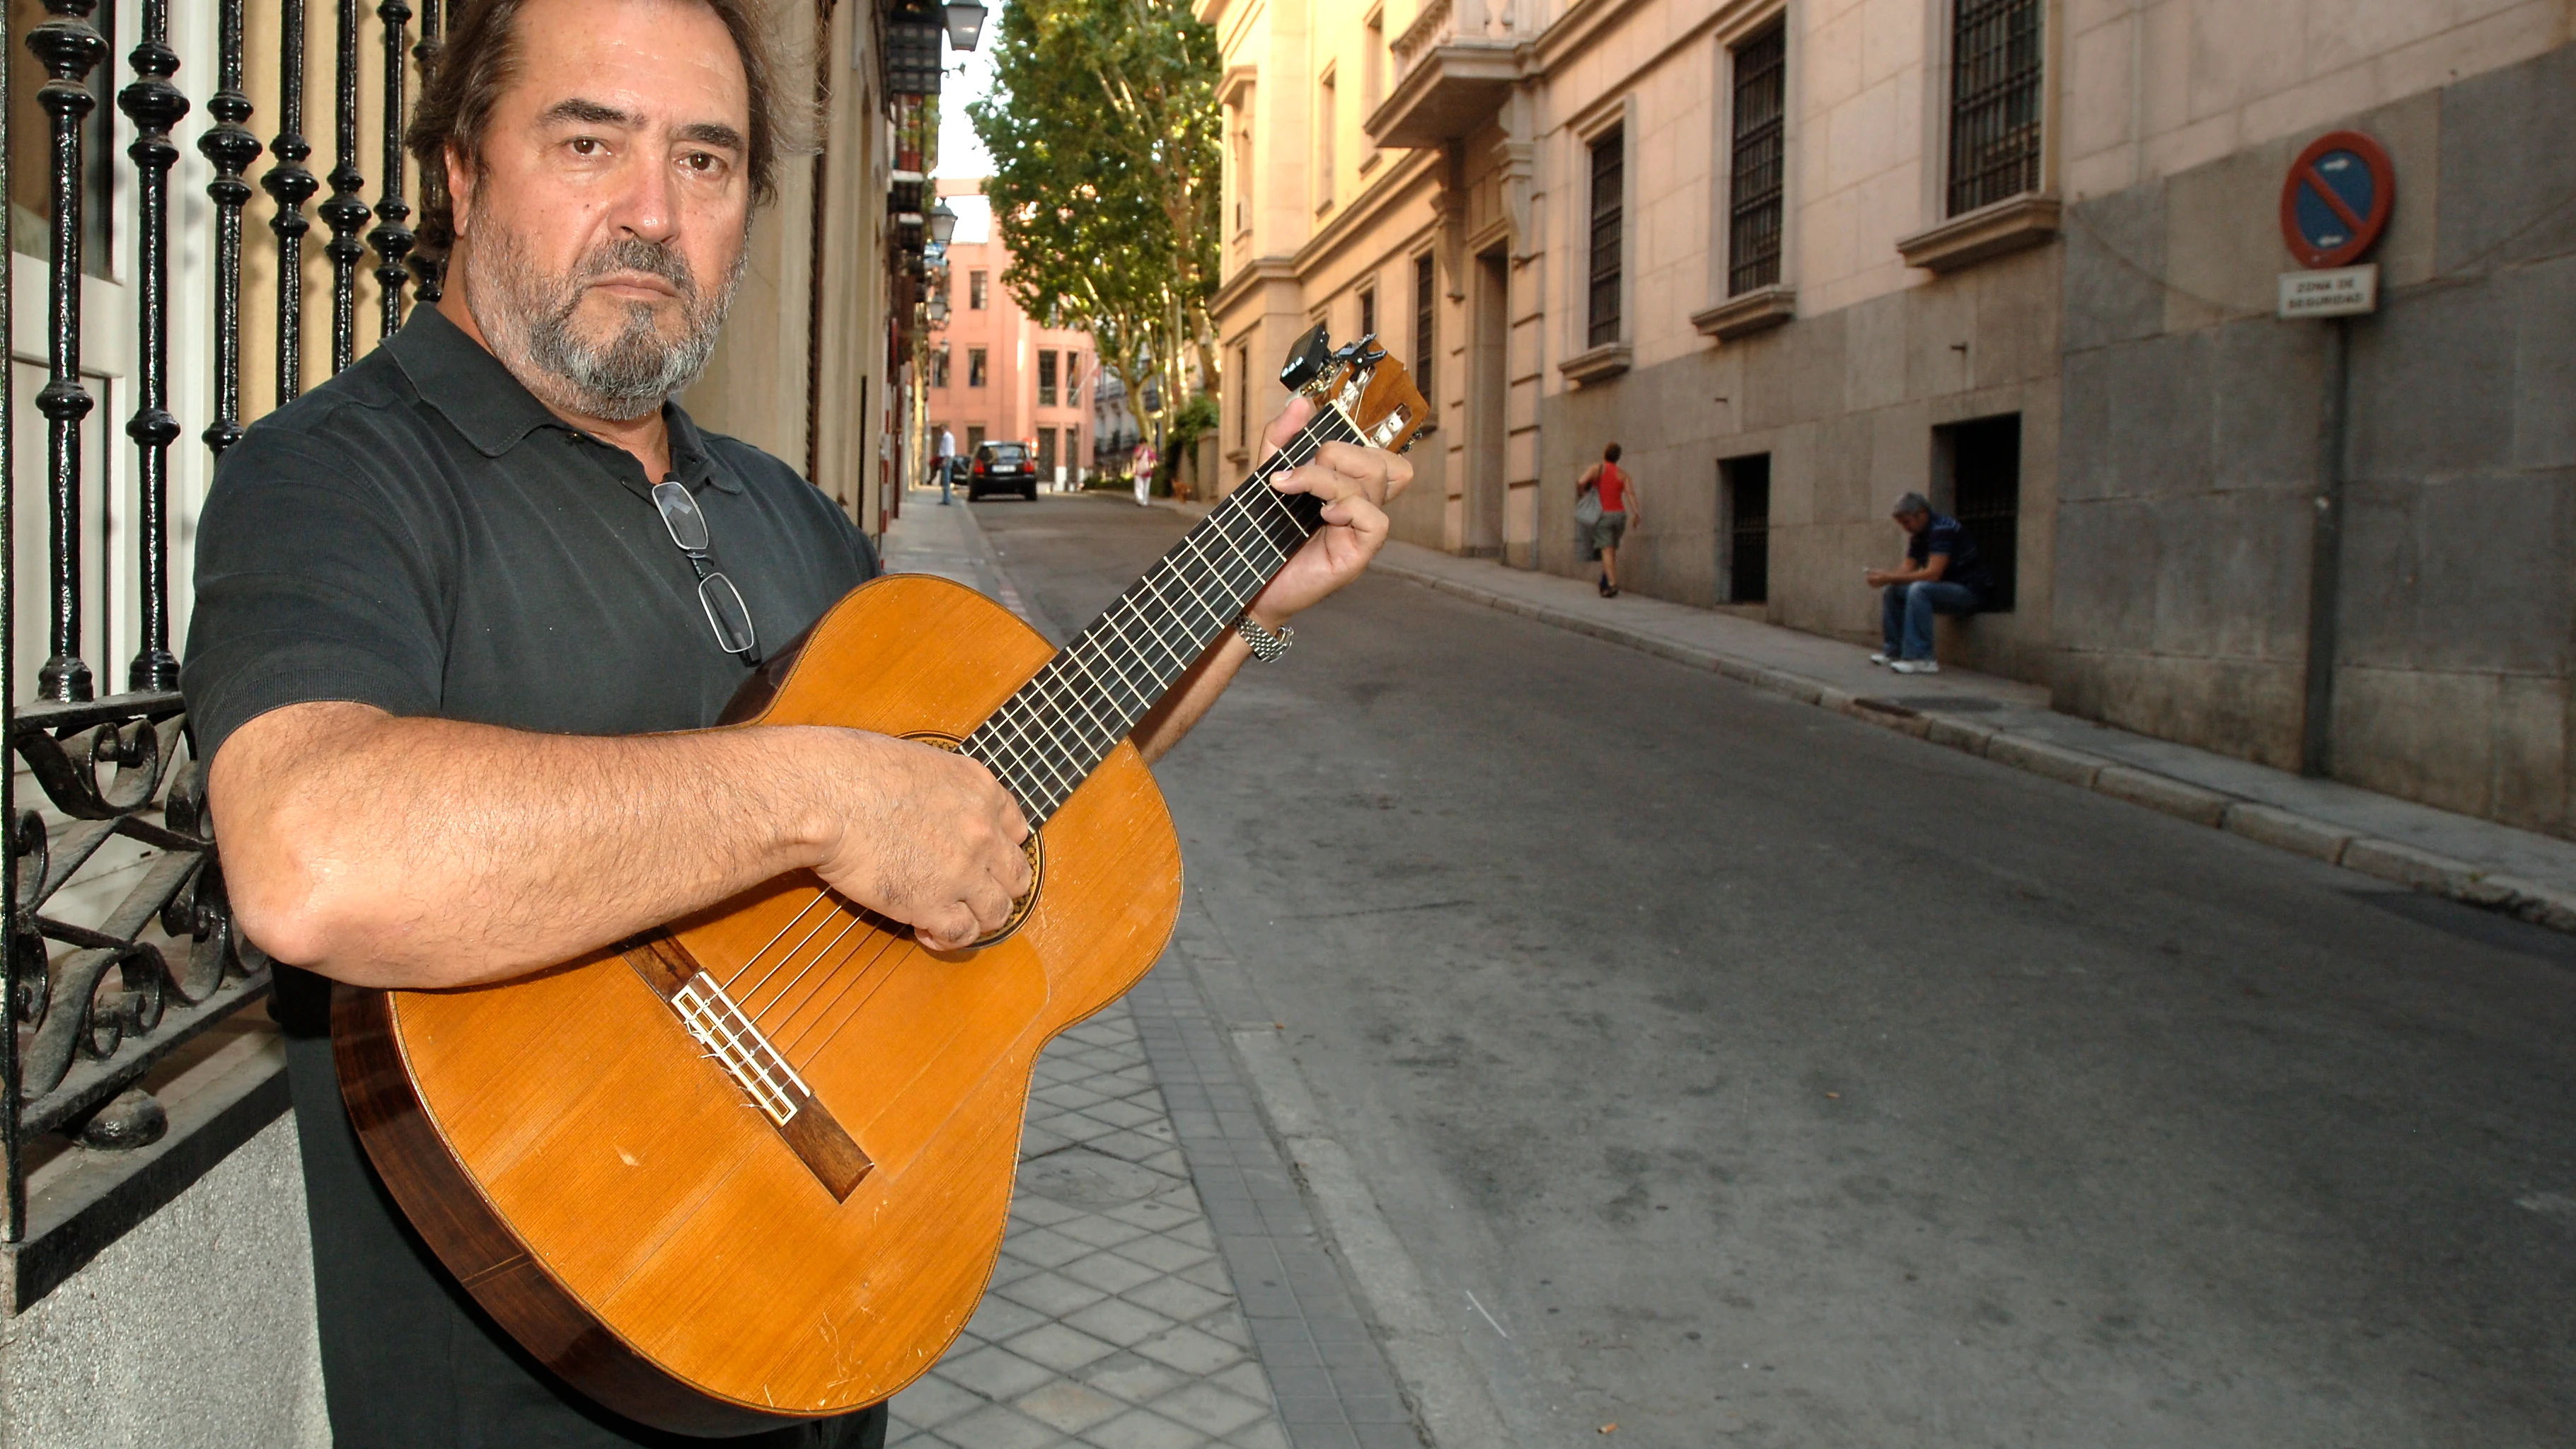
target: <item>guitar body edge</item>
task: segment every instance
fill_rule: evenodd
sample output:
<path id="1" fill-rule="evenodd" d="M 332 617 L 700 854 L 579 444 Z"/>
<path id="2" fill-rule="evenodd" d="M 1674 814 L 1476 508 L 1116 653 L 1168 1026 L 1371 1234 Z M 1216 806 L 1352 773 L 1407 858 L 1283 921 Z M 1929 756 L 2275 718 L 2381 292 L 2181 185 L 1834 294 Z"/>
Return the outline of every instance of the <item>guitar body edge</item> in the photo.
<path id="1" fill-rule="evenodd" d="M 403 1065 L 390 992 L 339 984 L 334 987 L 331 1032 L 339 1081 L 354 1124 L 372 1163 L 413 1226 L 482 1307 L 550 1371 L 619 1414 L 672 1431 L 709 1437 L 746 1434 L 796 1421 L 724 1404 L 669 1376 L 619 1339 L 540 1267 L 528 1249 L 494 1211 L 433 1126 Z"/>

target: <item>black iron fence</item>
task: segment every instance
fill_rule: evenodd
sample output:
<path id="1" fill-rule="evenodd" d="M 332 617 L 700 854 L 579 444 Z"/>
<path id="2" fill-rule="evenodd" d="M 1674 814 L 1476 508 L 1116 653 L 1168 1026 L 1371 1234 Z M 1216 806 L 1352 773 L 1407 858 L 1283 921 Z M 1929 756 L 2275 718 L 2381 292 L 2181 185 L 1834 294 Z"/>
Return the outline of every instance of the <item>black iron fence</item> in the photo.
<path id="1" fill-rule="evenodd" d="M 10 51 L 31 54 L 46 77 L 33 97 L 47 127 L 45 239 L 0 237 L 0 335 L 17 338 L 9 308 L 17 268 L 45 268 L 44 385 L 34 398 L 45 441 L 40 477 L 47 521 L 44 590 L 47 657 L 29 682 L 17 664 L 19 467 L 9 426 L 0 426 L 0 699 L 13 766 L 0 785 L 11 870 L 0 929 L 7 942 L 7 999 L 16 1029 L 0 1033 L 0 1146 L 6 1150 L 6 1240 L 19 1245 L 30 1237 L 29 1165 L 73 1137 L 95 1152 L 142 1147 L 158 1136 L 163 1116 L 138 1086 L 176 1050 L 268 992 L 268 962 L 233 930 L 204 799 L 204 763 L 193 756 L 171 637 L 171 456 L 189 428 L 170 408 L 172 328 L 211 327 L 188 354 L 211 357 L 210 413 L 196 436 L 218 456 L 242 430 L 244 215 L 262 149 L 245 85 L 245 0 L 210 0 L 219 17 L 198 151 L 212 168 L 206 238 L 174 235 L 171 174 L 183 155 L 172 136 L 194 106 L 170 32 L 170 0 L 139 0 L 139 40 L 120 58 L 100 33 L 98 0 L 42 0 L 40 22 L 19 28 L 30 1 L 11 5 Z M 331 171 L 317 182 L 303 130 L 308 18 L 305 0 L 275 0 L 281 100 L 260 186 L 276 203 L 275 401 L 303 390 L 305 205 L 328 183 L 317 215 L 328 228 L 330 367 L 347 367 L 360 343 L 359 275 L 372 249 L 382 334 L 397 328 L 411 296 L 434 301 L 440 272 L 409 231 L 401 140 L 408 66 L 434 57 L 448 0 L 336 0 Z M 123 445 L 132 447 L 129 521 L 104 534 L 130 552 L 114 559 L 84 512 L 85 442 L 104 442 L 83 362 L 84 247 L 99 235 L 96 144 L 111 131 L 92 116 L 105 92 L 130 124 L 123 234 L 112 233 L 134 322 Z M 126 662 L 84 658 L 84 610 L 94 606 L 134 619 L 135 650 Z M 360 127 L 368 61 L 375 60 L 382 129 L 377 191 L 369 202 Z M 170 309 L 174 247 L 202 259 L 191 278 L 203 309 L 179 318 Z M 39 193 L 0 172 L 14 221 L 32 216 Z M 381 56 L 363 56 L 364 10 L 378 23 Z M 7 369 L 0 369 L 0 413 L 18 418 Z M 6 149 L 30 158 L 33 136 Z"/>

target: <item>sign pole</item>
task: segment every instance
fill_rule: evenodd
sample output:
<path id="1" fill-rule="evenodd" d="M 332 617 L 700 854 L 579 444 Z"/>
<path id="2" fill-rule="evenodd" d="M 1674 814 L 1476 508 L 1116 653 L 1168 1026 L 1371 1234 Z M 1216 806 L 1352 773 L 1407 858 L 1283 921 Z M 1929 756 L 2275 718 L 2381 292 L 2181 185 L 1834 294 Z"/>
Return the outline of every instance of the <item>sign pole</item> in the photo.
<path id="1" fill-rule="evenodd" d="M 2330 774 L 2340 588 L 2341 540 L 2349 382 L 2350 318 L 2338 316 L 2325 322 L 2324 382 L 2318 440 L 2317 487 L 2313 502 L 2311 581 L 2305 663 L 2305 693 L 2300 761 L 2302 775 L 2322 778 Z"/>

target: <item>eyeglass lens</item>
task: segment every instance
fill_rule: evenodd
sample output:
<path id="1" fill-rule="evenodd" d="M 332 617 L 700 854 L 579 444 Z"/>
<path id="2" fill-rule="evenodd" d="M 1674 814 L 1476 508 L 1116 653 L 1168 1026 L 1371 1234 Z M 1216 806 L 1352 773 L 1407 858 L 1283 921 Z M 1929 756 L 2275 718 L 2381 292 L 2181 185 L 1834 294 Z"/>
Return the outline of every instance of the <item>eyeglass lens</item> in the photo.
<path id="1" fill-rule="evenodd" d="M 755 647 L 756 637 L 748 611 L 739 593 L 724 573 L 712 572 L 700 581 L 697 592 L 721 646 L 728 654 L 747 654 Z"/>
<path id="2" fill-rule="evenodd" d="M 706 521 L 687 487 L 675 481 L 666 481 L 653 485 L 652 496 L 674 543 L 685 552 L 705 552 L 709 546 L 709 534 Z"/>

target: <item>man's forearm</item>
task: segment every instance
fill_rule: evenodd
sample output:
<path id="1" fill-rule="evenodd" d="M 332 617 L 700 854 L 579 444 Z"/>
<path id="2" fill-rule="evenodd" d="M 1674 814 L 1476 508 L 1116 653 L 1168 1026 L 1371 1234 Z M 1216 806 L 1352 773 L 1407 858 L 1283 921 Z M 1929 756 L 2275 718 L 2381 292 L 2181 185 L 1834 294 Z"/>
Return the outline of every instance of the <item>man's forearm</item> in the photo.
<path id="1" fill-rule="evenodd" d="M 574 957 L 817 861 L 825 823 L 798 796 L 796 776 L 812 763 L 807 730 L 753 729 L 612 738 L 543 735 L 432 719 L 398 719 L 355 705 L 306 706 L 252 723 L 270 736 L 237 762 L 232 743 L 218 757 L 212 790 L 227 874 L 246 934 L 277 957 L 359 985 L 445 986 L 503 979 Z"/>
<path id="2" fill-rule="evenodd" d="M 1130 736 L 1148 764 L 1161 758 L 1189 732 L 1210 709 L 1252 653 L 1239 634 L 1229 628 L 1133 728 Z"/>

